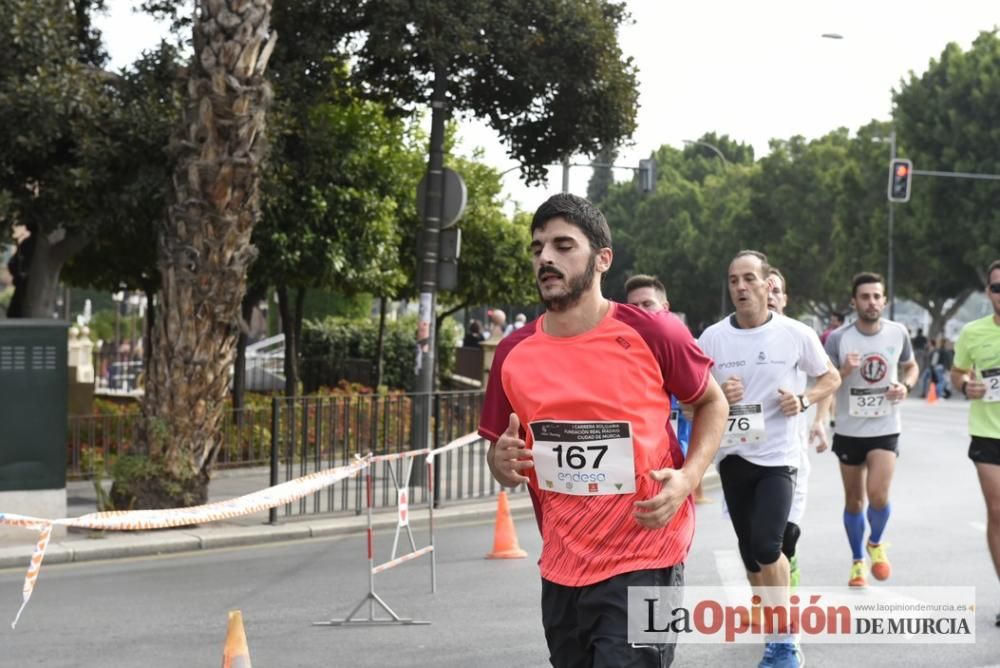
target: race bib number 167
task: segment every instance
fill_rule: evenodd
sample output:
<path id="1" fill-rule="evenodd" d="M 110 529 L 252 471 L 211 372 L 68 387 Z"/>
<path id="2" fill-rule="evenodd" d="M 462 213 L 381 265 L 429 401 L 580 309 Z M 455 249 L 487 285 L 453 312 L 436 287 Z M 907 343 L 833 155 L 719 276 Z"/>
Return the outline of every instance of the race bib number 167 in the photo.
<path id="1" fill-rule="evenodd" d="M 630 422 L 538 421 L 530 423 L 533 439 L 532 448 L 534 467 L 540 490 L 583 496 L 635 493 L 635 472 L 632 431 Z"/>

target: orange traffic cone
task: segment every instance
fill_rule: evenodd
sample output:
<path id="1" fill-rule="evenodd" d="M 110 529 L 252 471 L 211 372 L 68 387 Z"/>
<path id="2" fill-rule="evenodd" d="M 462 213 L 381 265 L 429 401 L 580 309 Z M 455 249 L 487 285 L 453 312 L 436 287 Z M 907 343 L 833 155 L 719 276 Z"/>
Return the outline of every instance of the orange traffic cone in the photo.
<path id="1" fill-rule="evenodd" d="M 241 611 L 237 610 L 229 612 L 228 626 L 223 659 L 223 668 L 251 668 L 251 664 Z"/>
<path id="2" fill-rule="evenodd" d="M 938 399 L 935 382 L 930 382 L 926 400 L 928 404 L 932 404 L 937 403 Z"/>
<path id="3" fill-rule="evenodd" d="M 488 554 L 486 558 L 493 559 L 504 559 L 525 558 L 528 554 L 519 547 L 514 525 L 510 512 L 508 499 L 505 491 L 501 491 L 498 498 L 498 505 L 495 526 L 495 534 L 493 551 Z"/>

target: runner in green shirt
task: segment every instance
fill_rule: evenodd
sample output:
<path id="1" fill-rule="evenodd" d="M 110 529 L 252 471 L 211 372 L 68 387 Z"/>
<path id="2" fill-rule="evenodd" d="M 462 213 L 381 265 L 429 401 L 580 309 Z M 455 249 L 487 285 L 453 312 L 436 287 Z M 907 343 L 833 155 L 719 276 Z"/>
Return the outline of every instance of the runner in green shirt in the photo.
<path id="1" fill-rule="evenodd" d="M 995 568 L 1000 578 L 1000 260 L 996 260 L 988 267 L 986 295 L 994 308 L 992 315 L 970 322 L 963 328 L 955 345 L 955 356 L 951 376 L 953 387 L 960 390 L 970 400 L 969 423 L 971 442 L 968 455 L 975 463 L 987 507 L 987 540 Z M 996 618 L 996 624 L 1000 627 L 1000 612 Z"/>

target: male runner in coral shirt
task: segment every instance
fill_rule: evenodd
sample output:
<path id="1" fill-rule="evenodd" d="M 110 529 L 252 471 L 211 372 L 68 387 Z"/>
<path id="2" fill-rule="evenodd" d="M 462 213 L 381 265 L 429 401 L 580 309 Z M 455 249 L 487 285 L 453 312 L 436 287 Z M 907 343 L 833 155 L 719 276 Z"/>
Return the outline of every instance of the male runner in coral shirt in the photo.
<path id="1" fill-rule="evenodd" d="M 717 450 L 728 409 L 725 398 L 709 371 L 712 364 L 680 322 L 603 298 L 600 278 L 611 267 L 612 255 L 610 232 L 603 215 L 585 199 L 563 193 L 552 197 L 539 208 L 531 222 L 533 267 L 546 313 L 501 341 L 490 373 L 479 433 L 492 442 L 487 457 L 491 472 L 502 485 L 512 487 L 527 481 L 535 495 L 544 544 L 539 564 L 542 578 L 542 621 L 553 666 L 665 666 L 672 661 L 673 645 L 631 645 L 627 639 L 627 587 L 680 585 L 694 530 L 694 510 L 689 497 Z M 668 425 L 670 395 L 696 407 L 687 459 Z"/>

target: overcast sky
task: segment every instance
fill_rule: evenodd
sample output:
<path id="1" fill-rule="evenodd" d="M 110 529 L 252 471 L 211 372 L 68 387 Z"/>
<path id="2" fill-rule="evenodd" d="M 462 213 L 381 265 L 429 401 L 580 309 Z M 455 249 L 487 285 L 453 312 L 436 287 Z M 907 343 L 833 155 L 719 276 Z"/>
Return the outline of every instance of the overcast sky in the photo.
<path id="1" fill-rule="evenodd" d="M 967 49 L 978 33 L 1000 25 L 1000 3 L 995 0 L 912 0 L 908 3 L 873 0 L 633 0 L 628 3 L 634 22 L 620 32 L 624 53 L 634 58 L 639 69 L 640 107 L 633 145 L 623 148 L 617 163 L 632 166 L 663 143 L 680 147 L 684 139 L 694 139 L 711 130 L 753 144 L 758 157 L 766 153 L 768 140 L 800 134 L 810 139 L 842 126 L 853 130 L 874 118 L 889 118 L 892 90 L 909 71 L 920 73 L 952 41 Z M 135 1 L 109 0 L 110 14 L 99 21 L 115 66 L 125 66 L 143 49 L 156 43 L 161 29 L 147 17 L 130 12 Z M 491 131 L 480 123 L 465 123 L 461 134 L 466 152 L 479 145 L 485 149 L 487 161 L 504 170 L 515 165 Z M 524 208 L 532 209 L 561 185 L 559 169 L 553 169 L 548 188 L 525 188 L 515 172 L 504 177 L 508 194 Z M 571 191 L 584 194 L 591 170 L 577 167 L 571 171 Z M 840 33 L 842 40 L 823 39 L 822 33 Z M 617 178 L 632 178 L 629 172 L 621 171 Z"/>

